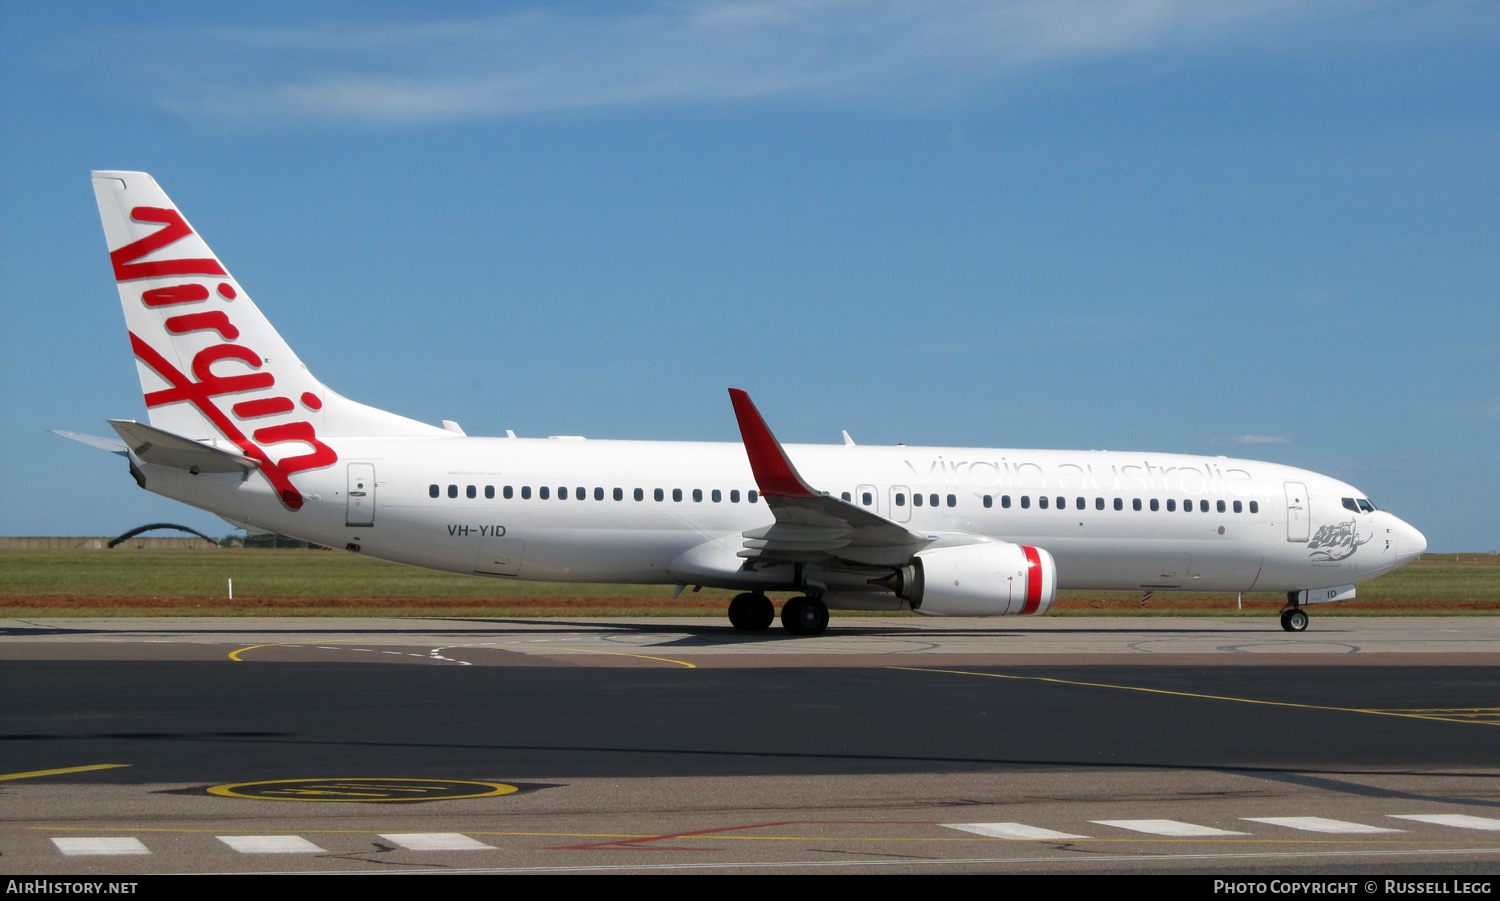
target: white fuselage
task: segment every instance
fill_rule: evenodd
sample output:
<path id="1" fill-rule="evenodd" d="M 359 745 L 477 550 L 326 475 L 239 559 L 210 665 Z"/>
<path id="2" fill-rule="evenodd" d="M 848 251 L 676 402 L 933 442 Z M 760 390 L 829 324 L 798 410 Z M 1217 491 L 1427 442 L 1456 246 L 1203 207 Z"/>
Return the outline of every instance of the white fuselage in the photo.
<path id="1" fill-rule="evenodd" d="M 339 463 L 297 477 L 308 502 L 298 511 L 282 506 L 259 474 L 189 474 L 182 470 L 142 464 L 147 488 L 234 520 L 335 548 L 349 548 L 381 559 L 461 573 L 540 581 L 703 584 L 731 588 L 778 587 L 738 570 L 741 533 L 773 523 L 770 509 L 754 497 L 755 481 L 741 444 L 560 439 L 453 437 L 330 438 Z M 786 450 L 809 484 L 930 536 L 980 536 L 1045 548 L 1056 559 L 1058 587 L 1065 589 L 1288 591 L 1358 583 L 1394 569 L 1420 555 L 1427 543 L 1418 531 L 1386 511 L 1347 509 L 1362 494 L 1343 482 L 1293 467 L 1230 458 L 1140 453 L 793 444 Z M 373 480 L 355 500 L 350 490 L 372 473 Z"/>

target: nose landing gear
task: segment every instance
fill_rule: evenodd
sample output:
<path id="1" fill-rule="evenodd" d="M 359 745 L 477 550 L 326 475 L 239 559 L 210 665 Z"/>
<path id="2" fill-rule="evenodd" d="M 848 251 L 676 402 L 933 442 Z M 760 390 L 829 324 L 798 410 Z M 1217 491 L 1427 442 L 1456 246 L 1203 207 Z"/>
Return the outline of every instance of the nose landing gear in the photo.
<path id="1" fill-rule="evenodd" d="M 1281 612 L 1280 620 L 1282 628 L 1289 632 L 1302 632 L 1307 628 L 1309 617 L 1300 607 L 1292 607 Z"/>

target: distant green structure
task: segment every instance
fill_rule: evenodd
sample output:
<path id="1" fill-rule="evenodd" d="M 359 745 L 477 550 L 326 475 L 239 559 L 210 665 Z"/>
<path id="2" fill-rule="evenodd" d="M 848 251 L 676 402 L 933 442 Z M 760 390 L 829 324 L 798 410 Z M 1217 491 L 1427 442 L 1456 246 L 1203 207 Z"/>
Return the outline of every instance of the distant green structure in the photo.
<path id="1" fill-rule="evenodd" d="M 177 524 L 167 523 L 153 523 L 133 529 L 114 538 L 107 543 L 107 547 L 111 549 L 124 542 L 142 533 L 160 529 L 170 529 L 185 532 L 200 537 L 217 547 L 219 543 L 218 540 L 188 527 Z"/>

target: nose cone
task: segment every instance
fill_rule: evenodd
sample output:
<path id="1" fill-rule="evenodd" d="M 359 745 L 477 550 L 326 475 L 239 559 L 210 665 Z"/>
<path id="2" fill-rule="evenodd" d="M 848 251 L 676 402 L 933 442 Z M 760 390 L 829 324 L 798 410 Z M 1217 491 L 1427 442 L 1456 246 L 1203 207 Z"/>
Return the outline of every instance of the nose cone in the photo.
<path id="1" fill-rule="evenodd" d="M 1427 549 L 1427 540 L 1421 532 L 1407 523 L 1397 519 L 1395 549 L 1400 565 L 1404 565 L 1418 558 Z"/>

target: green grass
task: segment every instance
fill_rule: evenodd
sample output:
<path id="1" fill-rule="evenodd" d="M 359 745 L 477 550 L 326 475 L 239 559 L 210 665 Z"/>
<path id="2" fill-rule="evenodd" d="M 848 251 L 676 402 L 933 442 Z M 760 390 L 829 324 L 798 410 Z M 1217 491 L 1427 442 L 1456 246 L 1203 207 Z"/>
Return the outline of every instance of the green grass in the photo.
<path id="1" fill-rule="evenodd" d="M 392 564 L 341 552 L 309 550 L 116 550 L 0 550 L 0 606 L 12 615 L 336 615 L 428 616 L 691 615 L 720 616 L 733 592 L 709 589 L 672 599 L 673 586 L 530 583 L 447 574 Z M 1500 554 L 1432 554 L 1403 569 L 1359 586 L 1357 601 L 1318 607 L 1319 612 L 1357 615 L 1500 612 Z M 1138 592 L 1071 592 L 1061 592 L 1055 612 L 1064 615 L 1235 615 L 1234 594 L 1158 593 L 1146 607 L 1140 607 Z M 1258 593 L 1245 595 L 1246 614 L 1260 616 L 1284 602 L 1280 594 Z M 234 579 L 234 603 L 226 600 L 228 579 Z"/>
<path id="2" fill-rule="evenodd" d="M 0 599 L 22 597 L 143 599 L 148 598 L 225 598 L 228 580 L 233 578 L 235 598 L 322 599 L 356 598 L 471 599 L 476 601 L 554 598 L 617 598 L 670 599 L 674 586 L 645 586 L 516 582 L 438 572 L 393 564 L 342 552 L 309 550 L 10 550 L 0 551 Z"/>

